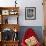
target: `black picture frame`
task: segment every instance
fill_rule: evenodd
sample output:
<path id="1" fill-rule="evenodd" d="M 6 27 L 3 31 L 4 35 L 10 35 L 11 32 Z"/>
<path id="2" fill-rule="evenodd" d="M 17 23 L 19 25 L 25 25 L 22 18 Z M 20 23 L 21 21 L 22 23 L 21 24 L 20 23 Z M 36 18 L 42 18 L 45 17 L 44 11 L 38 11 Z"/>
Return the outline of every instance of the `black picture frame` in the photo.
<path id="1" fill-rule="evenodd" d="M 25 20 L 36 20 L 36 7 L 25 7 Z"/>

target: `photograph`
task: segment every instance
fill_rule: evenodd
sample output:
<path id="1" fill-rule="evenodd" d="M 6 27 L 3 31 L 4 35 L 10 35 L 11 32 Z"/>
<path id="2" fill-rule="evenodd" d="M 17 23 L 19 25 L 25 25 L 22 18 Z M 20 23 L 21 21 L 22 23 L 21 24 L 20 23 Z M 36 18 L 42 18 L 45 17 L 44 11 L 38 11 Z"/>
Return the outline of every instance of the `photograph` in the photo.
<path id="1" fill-rule="evenodd" d="M 28 20 L 35 20 L 36 18 L 36 8 L 34 7 L 26 7 L 25 10 L 25 19 Z"/>

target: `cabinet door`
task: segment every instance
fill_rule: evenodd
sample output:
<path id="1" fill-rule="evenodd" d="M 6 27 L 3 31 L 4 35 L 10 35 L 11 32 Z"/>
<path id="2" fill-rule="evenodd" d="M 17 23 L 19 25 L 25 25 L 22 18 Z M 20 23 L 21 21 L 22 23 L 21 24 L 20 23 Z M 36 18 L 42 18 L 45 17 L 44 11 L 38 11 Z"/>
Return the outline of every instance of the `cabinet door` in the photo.
<path id="1" fill-rule="evenodd" d="M 46 0 L 43 0 L 43 4 L 44 8 L 43 6 L 44 10 L 44 38 L 45 46 L 46 46 Z"/>
<path id="2" fill-rule="evenodd" d="M 44 4 L 43 2 L 44 6 L 43 4 L 44 8 L 43 6 L 44 10 L 44 26 L 46 26 L 46 0 L 44 0 Z"/>
<path id="3" fill-rule="evenodd" d="M 7 43 L 3 43 L 3 46 L 18 46 L 18 42 L 9 42 Z"/>
<path id="4" fill-rule="evenodd" d="M 1 14 L 0 16 L 0 25 L 1 23 Z"/>
<path id="5" fill-rule="evenodd" d="M 2 42 L 0 40 L 0 46 L 2 46 Z"/>
<path id="6" fill-rule="evenodd" d="M 1 40 L 1 31 L 0 33 L 0 42 Z"/>

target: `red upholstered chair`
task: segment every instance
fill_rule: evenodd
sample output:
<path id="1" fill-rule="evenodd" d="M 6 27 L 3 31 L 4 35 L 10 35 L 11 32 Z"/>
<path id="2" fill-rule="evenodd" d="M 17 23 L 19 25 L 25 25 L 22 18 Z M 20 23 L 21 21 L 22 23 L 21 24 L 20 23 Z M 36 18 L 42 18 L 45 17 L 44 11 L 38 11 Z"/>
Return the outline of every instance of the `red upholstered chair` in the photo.
<path id="1" fill-rule="evenodd" d="M 24 41 L 27 39 L 33 36 L 36 38 L 37 42 L 38 43 L 33 46 L 41 46 L 40 42 L 37 40 L 37 36 L 35 32 L 34 32 L 32 28 L 31 28 L 27 29 L 27 31 L 25 33 L 24 37 L 22 39 L 21 46 L 27 46 L 26 42 Z"/>

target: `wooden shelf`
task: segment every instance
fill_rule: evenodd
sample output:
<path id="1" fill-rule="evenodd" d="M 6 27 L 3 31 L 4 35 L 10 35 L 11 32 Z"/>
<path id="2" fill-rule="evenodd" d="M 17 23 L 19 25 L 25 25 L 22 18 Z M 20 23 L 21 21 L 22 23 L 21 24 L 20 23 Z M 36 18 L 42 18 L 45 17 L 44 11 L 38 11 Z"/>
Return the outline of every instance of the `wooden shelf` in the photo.
<path id="1" fill-rule="evenodd" d="M 16 24 L 0 24 L 1 31 L 6 28 L 12 29 L 14 31 L 15 28 L 17 31 L 18 32 L 20 28 L 19 24 L 14 25 Z"/>
<path id="2" fill-rule="evenodd" d="M 1 24 L 0 23 L 1 41 L 0 41 L 0 46 L 18 46 L 18 42 L 20 41 L 17 39 L 17 41 L 16 41 L 16 38 L 18 38 L 18 36 L 17 35 L 18 35 L 18 31 L 19 31 L 20 27 L 18 23 L 18 17 L 19 17 L 19 7 L 0 7 L 0 20 L 1 20 Z M 9 35 L 12 36 L 13 35 L 13 39 L 10 39 L 10 38 L 12 38 L 11 36 L 10 38 L 7 39 L 10 39 L 8 42 L 7 40 L 3 39 L 4 37 L 2 37 L 2 35 L 4 35 L 3 33 L 5 32 L 3 32 L 4 31 L 4 29 L 10 29 L 10 31 L 14 31 L 14 33 L 13 33 L 12 35 Z M 8 23 L 8 18 L 6 17 L 13 16 L 16 17 L 16 21 L 15 22 L 17 21 L 17 24 L 10 24 Z M 15 41 L 12 40 L 15 38 Z M 15 37 L 15 34 L 16 34 L 16 37 Z M 17 17 L 16 16 L 17 16 Z M 6 19 L 5 18 L 6 18 Z M 10 32 L 11 33 L 11 32 Z M 16 33 L 17 33 L 17 34 Z M 8 35 L 8 34 L 7 34 Z M 14 35 L 13 34 L 14 34 Z"/>
<path id="3" fill-rule="evenodd" d="M 3 42 L 5 41 L 1 42 L 3 41 L 0 42 L 1 44 L 0 45 L 7 46 L 18 46 L 18 42 L 20 41 L 7 41 Z"/>
<path id="4" fill-rule="evenodd" d="M 6 21 L 5 20 L 7 20 L 7 23 L 8 23 L 8 18 L 7 19 L 5 19 L 5 17 L 14 16 L 16 17 L 17 16 L 17 24 L 18 24 L 18 16 L 19 16 L 19 7 L 0 7 L 1 22 L 3 24 L 5 23 L 6 24 Z M 13 12 L 13 14 L 9 12 Z M 5 22 L 3 23 L 3 22 Z M 17 13 L 16 12 L 17 12 Z M 16 13 L 16 14 L 15 13 Z"/>
<path id="5" fill-rule="evenodd" d="M 19 7 L 0 7 L 0 10 L 6 10 L 9 9 L 7 10 L 11 9 L 10 10 L 14 9 L 19 10 Z"/>
<path id="6" fill-rule="evenodd" d="M 15 42 L 19 42 L 19 40 L 14 40 L 16 41 L 9 40 L 11 41 L 2 41 L 6 43 L 11 42 L 9 43 Z"/>
<path id="7" fill-rule="evenodd" d="M 1 15 L 3 10 L 5 13 L 6 13 L 7 11 L 7 15 L 17 15 L 18 15 L 19 7 L 0 7 L 0 13 Z M 14 14 L 9 14 L 12 12 Z M 6 15 L 6 14 L 3 14 L 5 15 Z M 17 12 L 17 13 L 16 14 L 16 12 Z M 5 11 L 6 11 L 6 12 L 5 12 Z"/>

